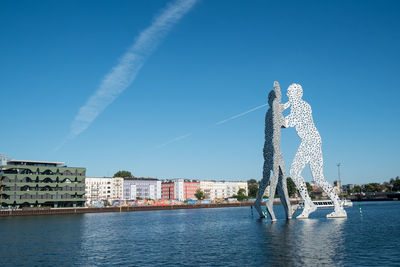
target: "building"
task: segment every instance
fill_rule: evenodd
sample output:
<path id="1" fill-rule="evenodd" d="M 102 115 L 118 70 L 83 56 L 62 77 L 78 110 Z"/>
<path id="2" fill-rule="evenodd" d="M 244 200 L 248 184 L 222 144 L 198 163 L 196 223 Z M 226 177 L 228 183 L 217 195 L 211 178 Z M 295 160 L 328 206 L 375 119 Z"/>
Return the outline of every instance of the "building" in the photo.
<path id="1" fill-rule="evenodd" d="M 9 159 L 5 156 L 0 156 L 0 197 L 1 207 L 17 208 L 28 207 L 79 207 L 84 206 L 85 200 L 85 180 L 86 168 L 68 167 L 62 162 L 19 160 Z"/>
<path id="2" fill-rule="evenodd" d="M 197 199 L 195 195 L 198 189 L 200 189 L 200 182 L 197 180 L 184 180 L 183 188 L 184 194 L 184 199 L 187 200 Z"/>
<path id="3" fill-rule="evenodd" d="M 345 184 L 347 185 L 342 185 L 341 189 L 343 190 L 341 191 L 347 194 L 349 194 L 349 192 L 352 192 L 354 188 L 355 185 L 353 184 Z"/>
<path id="4" fill-rule="evenodd" d="M 155 178 L 125 178 L 123 184 L 124 182 L 124 192 L 123 199 L 126 200 L 146 199 L 150 199 L 154 200 L 157 199 L 161 199 L 162 195 L 161 194 L 161 181 Z"/>
<path id="5" fill-rule="evenodd" d="M 184 201 L 185 199 L 185 191 L 184 180 L 182 179 L 172 179 L 174 180 L 169 180 L 163 181 L 161 185 L 162 189 L 161 188 L 162 194 L 162 199 L 168 199 L 173 200 Z"/>
<path id="6" fill-rule="evenodd" d="M 241 189 L 241 188 L 245 190 L 245 195 L 248 195 L 248 186 L 247 182 L 235 181 L 200 181 L 200 188 L 205 194 L 205 198 L 214 200 L 217 199 L 229 198 L 232 197 L 238 193 L 239 189 Z"/>
<path id="7" fill-rule="evenodd" d="M 196 191 L 200 188 L 200 183 L 198 180 L 178 179 L 174 179 L 172 180 L 168 180 L 163 182 L 162 185 L 162 199 L 172 199 L 176 200 L 181 201 L 192 199 L 196 199 L 195 195 Z"/>
<path id="8" fill-rule="evenodd" d="M 124 182 L 123 178 L 115 177 L 117 178 L 105 177 L 87 177 L 85 181 L 86 201 L 87 205 L 91 205 L 95 201 L 108 201 L 109 204 L 116 200 L 121 200 L 123 197 L 123 188 Z"/>
<path id="9" fill-rule="evenodd" d="M 247 182 L 240 182 L 232 181 L 228 181 L 226 182 L 225 183 L 226 187 L 225 194 L 225 198 L 228 198 L 233 197 L 233 196 L 238 194 L 239 189 L 243 189 L 245 190 L 245 194 L 247 197 L 248 193 L 248 187 Z M 269 195 L 269 189 L 267 192 L 268 192 Z"/>
<path id="10" fill-rule="evenodd" d="M 248 189 L 247 182 L 243 182 L 231 181 L 227 182 L 223 181 L 204 180 L 200 181 L 199 180 L 179 179 L 173 179 L 173 180 L 162 181 L 162 199 L 172 199 L 182 201 L 186 200 L 197 199 L 195 195 L 197 190 L 199 189 L 203 191 L 206 199 L 210 199 L 212 200 L 219 199 L 223 199 L 232 197 L 238 193 L 241 188 L 245 190 L 245 195 L 248 195 Z"/>
<path id="11" fill-rule="evenodd" d="M 201 181 L 200 182 L 200 189 L 204 192 L 206 200 L 207 199 L 213 199 L 214 195 L 213 186 L 214 188 L 214 182 L 216 181 L 209 181 L 203 180 Z"/>
<path id="12" fill-rule="evenodd" d="M 334 187 L 333 188 L 336 194 L 340 196 L 342 192 L 341 188 L 342 188 L 341 184 L 339 183 L 341 182 L 336 180 L 332 183 L 334 183 Z"/>
<path id="13" fill-rule="evenodd" d="M 226 195 L 226 183 L 221 181 L 214 181 L 212 191 L 211 189 L 210 199 L 224 199 Z"/>
<path id="14" fill-rule="evenodd" d="M 162 199 L 175 199 L 175 185 L 174 181 L 170 180 L 168 181 L 163 181 L 161 185 L 162 189 Z"/>

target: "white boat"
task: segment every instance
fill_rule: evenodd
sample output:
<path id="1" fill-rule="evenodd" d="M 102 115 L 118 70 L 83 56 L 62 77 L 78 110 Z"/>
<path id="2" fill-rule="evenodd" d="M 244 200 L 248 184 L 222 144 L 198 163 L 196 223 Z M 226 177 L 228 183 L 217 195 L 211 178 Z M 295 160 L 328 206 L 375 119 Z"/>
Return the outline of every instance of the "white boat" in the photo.
<path id="1" fill-rule="evenodd" d="M 333 208 L 334 206 L 331 200 L 314 200 L 313 202 L 316 207 L 319 208 Z M 344 208 L 351 207 L 353 206 L 353 203 L 349 200 L 343 199 L 345 200 L 341 200 L 343 204 Z M 300 202 L 299 204 L 299 208 L 302 209 L 304 206 L 304 202 Z"/>

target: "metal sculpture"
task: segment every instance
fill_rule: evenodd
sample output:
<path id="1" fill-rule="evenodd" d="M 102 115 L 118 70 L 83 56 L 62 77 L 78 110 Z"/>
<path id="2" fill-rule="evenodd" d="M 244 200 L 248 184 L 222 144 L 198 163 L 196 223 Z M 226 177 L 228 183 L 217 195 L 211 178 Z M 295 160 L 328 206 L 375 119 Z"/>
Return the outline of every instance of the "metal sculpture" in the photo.
<path id="1" fill-rule="evenodd" d="M 290 169 L 290 175 L 296 185 L 299 192 L 304 201 L 304 208 L 302 213 L 296 218 L 301 219 L 308 218 L 309 214 L 316 210 L 315 206 L 308 195 L 307 189 L 304 178 L 300 175 L 306 164 L 309 164 L 314 182 L 324 190 L 332 201 L 334 205 L 334 211 L 326 216 L 329 218 L 348 217 L 339 199 L 332 186 L 324 179 L 323 170 L 322 141 L 319 133 L 313 122 L 311 106 L 302 99 L 303 91 L 301 85 L 294 83 L 288 87 L 287 94 L 289 100 L 285 107 L 286 108 L 290 105 L 291 110 L 289 115 L 285 119 L 284 125 L 286 128 L 291 127 L 295 127 L 298 135 L 301 139 L 301 143 L 295 156 Z"/>
<path id="2" fill-rule="evenodd" d="M 263 198 L 264 192 L 270 181 L 270 187 L 269 198 L 266 204 L 266 209 L 271 218 L 272 221 L 277 221 L 273 210 L 273 200 L 277 186 L 278 186 L 278 193 L 285 210 L 287 219 L 291 219 L 294 211 L 291 206 L 290 203 L 287 190 L 286 177 L 283 158 L 280 147 L 281 127 L 283 127 L 285 123 L 282 113 L 284 109 L 288 107 L 288 104 L 284 105 L 281 104 L 281 96 L 282 98 L 280 87 L 278 82 L 274 82 L 274 90 L 271 90 L 268 97 L 269 108 L 266 114 L 265 121 L 265 140 L 263 152 L 264 156 L 263 177 L 259 189 L 257 198 L 254 205 L 261 218 L 266 216 L 261 209 L 261 202 Z M 273 172 L 272 179 L 270 179 L 271 171 Z"/>

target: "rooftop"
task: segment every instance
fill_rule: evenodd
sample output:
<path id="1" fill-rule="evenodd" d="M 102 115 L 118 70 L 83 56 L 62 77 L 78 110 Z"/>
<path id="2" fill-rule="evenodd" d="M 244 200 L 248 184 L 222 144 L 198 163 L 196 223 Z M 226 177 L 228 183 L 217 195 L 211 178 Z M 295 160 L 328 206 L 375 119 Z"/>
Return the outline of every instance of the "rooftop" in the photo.
<path id="1" fill-rule="evenodd" d="M 40 161 L 26 160 L 22 160 L 10 159 L 12 160 L 7 160 L 7 164 L 14 165 L 51 165 L 55 166 L 64 165 L 66 164 L 64 162 L 60 162 L 44 161 Z"/>

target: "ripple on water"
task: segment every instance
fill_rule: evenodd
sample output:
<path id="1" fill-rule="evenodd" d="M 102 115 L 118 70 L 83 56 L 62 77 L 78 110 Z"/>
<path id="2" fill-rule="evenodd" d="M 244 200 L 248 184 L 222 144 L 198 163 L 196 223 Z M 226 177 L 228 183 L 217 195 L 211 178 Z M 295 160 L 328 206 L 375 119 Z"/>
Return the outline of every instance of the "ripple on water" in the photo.
<path id="1" fill-rule="evenodd" d="M 362 203 L 363 217 L 360 216 L 358 204 L 348 210 L 348 219 L 325 219 L 328 210 L 318 210 L 307 220 L 283 220 L 284 216 L 281 206 L 275 206 L 278 222 L 274 223 L 252 217 L 250 207 L 233 208 L 153 211 L 149 212 L 109 213 L 74 215 L 35 216 L 0 218 L 1 236 L 0 254 L 3 266 L 31 265 L 40 266 L 68 266 L 72 265 L 93 266 L 126 265 L 131 266 L 178 265 L 191 266 L 253 266 L 266 265 L 303 266 L 316 265 L 339 266 L 387 266 L 397 264 L 400 254 L 397 244 L 400 237 L 400 202 L 382 202 L 378 203 Z"/>

